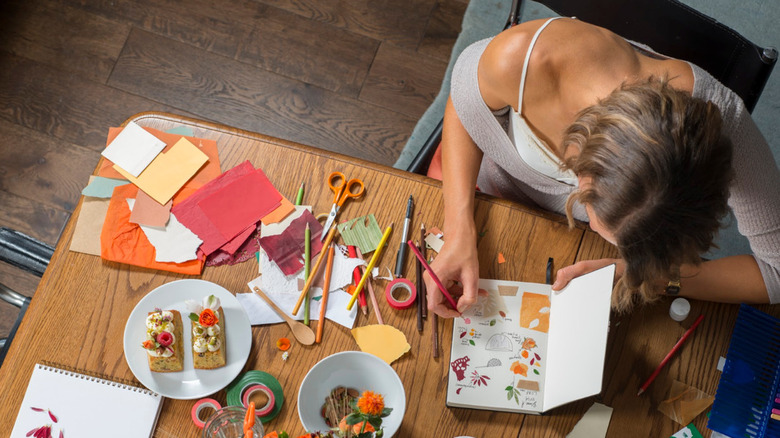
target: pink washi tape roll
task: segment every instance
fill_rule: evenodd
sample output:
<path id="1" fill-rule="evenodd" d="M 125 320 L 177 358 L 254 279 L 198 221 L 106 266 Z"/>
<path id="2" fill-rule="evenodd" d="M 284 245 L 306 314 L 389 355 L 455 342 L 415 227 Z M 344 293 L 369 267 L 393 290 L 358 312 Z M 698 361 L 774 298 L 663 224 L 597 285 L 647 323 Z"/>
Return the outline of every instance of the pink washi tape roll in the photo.
<path id="1" fill-rule="evenodd" d="M 249 407 L 250 397 L 256 392 L 262 392 L 266 394 L 268 400 L 266 405 L 261 408 L 256 408 L 256 416 L 263 417 L 269 414 L 273 411 L 275 403 L 275 398 L 273 392 L 266 385 L 260 384 L 256 384 L 249 387 L 244 391 L 242 400 L 244 407 Z"/>
<path id="2" fill-rule="evenodd" d="M 403 278 L 397 278 L 389 283 L 386 288 L 386 300 L 391 307 L 395 309 L 405 309 L 409 308 L 414 304 L 416 297 L 416 288 L 412 282 Z M 401 294 L 397 291 L 400 289 L 405 290 L 407 295 L 409 296 L 401 300 L 396 297 Z"/>
<path id="3" fill-rule="evenodd" d="M 194 423 L 197 427 L 201 429 L 204 427 L 205 421 L 201 419 L 200 414 L 203 409 L 211 408 L 215 412 L 221 409 L 220 403 L 213 399 L 209 398 L 205 398 L 197 401 L 193 406 L 191 411 L 192 419 Z M 212 412 L 209 416 L 213 414 Z"/>

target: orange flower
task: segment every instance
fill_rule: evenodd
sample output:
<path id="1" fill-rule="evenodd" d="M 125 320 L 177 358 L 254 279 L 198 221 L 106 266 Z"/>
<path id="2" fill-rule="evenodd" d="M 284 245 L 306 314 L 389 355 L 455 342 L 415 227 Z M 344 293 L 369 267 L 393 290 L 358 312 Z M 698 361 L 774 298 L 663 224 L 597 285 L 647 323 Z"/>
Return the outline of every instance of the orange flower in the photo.
<path id="1" fill-rule="evenodd" d="M 523 350 L 521 354 L 522 357 L 524 358 L 528 358 L 529 353 L 527 352 L 529 351 Z"/>
<path id="2" fill-rule="evenodd" d="M 528 377 L 527 376 L 528 365 L 522 364 L 518 361 L 515 361 L 515 362 L 511 364 L 510 369 L 514 374 L 517 374 Z"/>
<path id="3" fill-rule="evenodd" d="M 371 391 L 365 391 L 358 400 L 357 405 L 360 411 L 365 414 L 372 415 L 380 415 L 384 409 L 384 402 L 382 394 L 377 394 Z"/>
<path id="4" fill-rule="evenodd" d="M 291 345 L 290 340 L 286 338 L 282 337 L 282 338 L 278 339 L 276 343 L 278 349 L 285 351 L 289 349 Z"/>
<path id="5" fill-rule="evenodd" d="M 215 313 L 210 309 L 207 308 L 200 313 L 199 319 L 199 323 L 204 327 L 209 327 L 219 323 L 219 320 Z"/>
<path id="6" fill-rule="evenodd" d="M 339 424 L 339 428 L 340 432 L 345 433 L 347 432 L 350 426 L 347 424 L 346 419 L 348 417 L 344 417 Z M 360 422 L 352 425 L 352 431 L 356 434 L 362 433 L 360 432 L 364 422 Z M 370 423 L 366 422 L 364 432 L 375 432 L 374 427 Z"/>
<path id="7" fill-rule="evenodd" d="M 526 338 L 523 343 L 521 347 L 523 349 L 527 349 L 525 350 L 531 349 L 536 347 L 537 345 L 534 339 L 530 338 Z"/>
<path id="8" fill-rule="evenodd" d="M 144 348 L 149 350 L 154 349 L 154 343 L 150 340 L 145 340 L 142 344 L 142 345 Z"/>

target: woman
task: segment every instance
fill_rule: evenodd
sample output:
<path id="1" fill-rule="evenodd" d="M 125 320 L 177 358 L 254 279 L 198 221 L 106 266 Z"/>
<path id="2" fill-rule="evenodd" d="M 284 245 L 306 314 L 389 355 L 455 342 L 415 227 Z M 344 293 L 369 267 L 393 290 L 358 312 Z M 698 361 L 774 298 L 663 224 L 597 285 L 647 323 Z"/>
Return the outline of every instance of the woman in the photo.
<path id="1" fill-rule="evenodd" d="M 562 289 L 571 279 L 611 263 L 617 263 L 617 277 L 613 302 L 617 309 L 627 309 L 636 297 L 648 302 L 679 280 L 680 295 L 706 300 L 730 302 L 779 302 L 780 294 L 780 174 L 768 146 L 739 98 L 698 67 L 635 47 L 611 32 L 574 19 L 562 18 L 523 23 L 464 50 L 453 71 L 451 95 L 445 113 L 441 151 L 443 191 L 445 205 L 444 246 L 432 266 L 446 286 L 461 290 L 457 310 L 462 312 L 475 302 L 479 275 L 474 218 L 474 185 L 486 193 L 536 205 L 589 223 L 592 229 L 617 246 L 621 259 L 586 261 L 559 270 L 552 290 Z M 710 248 L 728 203 L 738 219 L 740 232 L 748 237 L 754 254 L 733 256 L 701 263 L 699 256 Z M 430 278 L 426 277 L 430 309 L 442 316 L 456 316 Z"/>

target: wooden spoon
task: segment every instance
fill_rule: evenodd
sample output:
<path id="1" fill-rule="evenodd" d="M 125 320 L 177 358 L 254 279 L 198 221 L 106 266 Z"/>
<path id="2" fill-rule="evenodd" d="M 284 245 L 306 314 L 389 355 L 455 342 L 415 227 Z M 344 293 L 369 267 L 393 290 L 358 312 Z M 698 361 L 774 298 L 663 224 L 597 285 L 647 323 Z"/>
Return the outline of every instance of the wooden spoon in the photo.
<path id="1" fill-rule="evenodd" d="M 315 333 L 311 328 L 300 322 L 293 319 L 283 311 L 263 292 L 255 285 L 253 289 L 279 316 L 283 318 L 290 328 L 295 338 L 303 345 L 312 345 L 315 341 Z"/>

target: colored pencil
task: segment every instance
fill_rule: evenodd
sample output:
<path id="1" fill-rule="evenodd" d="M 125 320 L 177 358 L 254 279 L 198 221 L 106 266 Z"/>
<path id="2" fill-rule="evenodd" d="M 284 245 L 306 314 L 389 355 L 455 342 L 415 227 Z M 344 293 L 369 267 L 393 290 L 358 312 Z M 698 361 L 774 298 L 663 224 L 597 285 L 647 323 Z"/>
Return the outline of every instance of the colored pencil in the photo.
<path id="1" fill-rule="evenodd" d="M 308 280 L 310 275 L 311 261 L 311 232 L 309 224 L 307 222 L 305 230 L 305 236 L 304 271 L 304 280 Z M 309 325 L 310 323 L 310 298 L 307 292 L 304 301 L 304 324 Z"/>
<path id="2" fill-rule="evenodd" d="M 311 287 L 314 279 L 317 275 L 324 259 L 326 258 L 325 251 L 321 250 L 318 258 L 314 265 L 297 301 L 292 313 L 293 315 L 297 315 L 303 301 Z M 322 248 L 326 248 L 332 241 L 335 235 L 337 228 L 336 224 L 334 224 L 328 233 L 324 242 Z"/>
<path id="3" fill-rule="evenodd" d="M 438 358 L 439 354 L 438 330 L 438 315 L 434 313 L 432 321 L 433 327 L 432 335 L 433 353 L 433 358 Z"/>
<path id="4" fill-rule="evenodd" d="M 641 395 L 645 391 L 658 375 L 663 367 L 668 363 L 671 358 L 680 348 L 687 339 L 701 322 L 705 316 L 702 314 L 697 318 L 693 324 L 682 336 L 665 357 L 647 380 L 642 385 L 638 391 L 637 396 Z"/>
<path id="5" fill-rule="evenodd" d="M 379 324 L 384 324 L 384 322 L 381 314 L 376 296 L 374 292 L 371 280 L 369 276 L 366 287 L 367 287 L 372 304 L 377 320 Z M 362 252 L 360 251 L 359 247 L 356 247 L 356 250 L 358 257 L 363 258 Z"/>
<path id="6" fill-rule="evenodd" d="M 354 303 L 368 278 L 371 272 L 378 260 L 382 252 L 394 225 L 391 223 L 386 229 L 380 242 L 373 255 L 361 279 L 361 280 L 347 305 L 347 310 L 351 310 L 354 305 Z"/>
<path id="7" fill-rule="evenodd" d="M 416 299 L 417 309 L 417 329 L 419 332 L 423 331 L 423 298 L 420 291 L 421 291 L 423 279 L 423 270 L 422 265 L 418 258 L 416 261 L 416 283 L 417 295 Z"/>
<path id="8" fill-rule="evenodd" d="M 420 261 L 425 269 L 429 274 L 441 291 L 453 309 L 457 312 L 457 305 L 451 294 L 447 290 L 444 286 L 431 268 L 425 260 L 420 252 L 411 240 L 407 242 L 410 247 L 412 251 Z"/>
<path id="9" fill-rule="evenodd" d="M 359 296 L 359 304 L 362 311 L 364 315 L 368 315 L 367 302 L 363 291 Z M 359 267 L 355 267 L 353 271 L 353 279 L 355 283 L 355 287 L 360 282 L 361 274 Z M 353 245 L 348 245 L 348 255 L 353 258 L 357 257 L 357 247 Z"/>
<path id="10" fill-rule="evenodd" d="M 420 284 L 417 291 L 418 295 L 422 300 L 422 317 L 427 318 L 427 291 L 425 283 L 422 277 L 423 269 L 420 263 Z M 426 254 L 425 229 L 424 224 L 421 224 L 420 235 L 420 243 L 419 250 L 423 257 L 423 260 L 427 258 Z"/>
<path id="11" fill-rule="evenodd" d="M 304 182 L 302 182 L 298 190 L 296 198 L 295 205 L 298 206 L 302 204 L 303 197 L 304 193 Z"/>
<path id="12" fill-rule="evenodd" d="M 315 343 L 320 343 L 322 338 L 323 328 L 325 321 L 325 315 L 327 306 L 328 292 L 330 286 L 330 282 L 332 274 L 333 262 L 335 247 L 332 243 L 328 246 L 328 250 L 325 275 L 323 283 L 323 292 L 320 305 L 319 320 L 317 328 Z"/>

